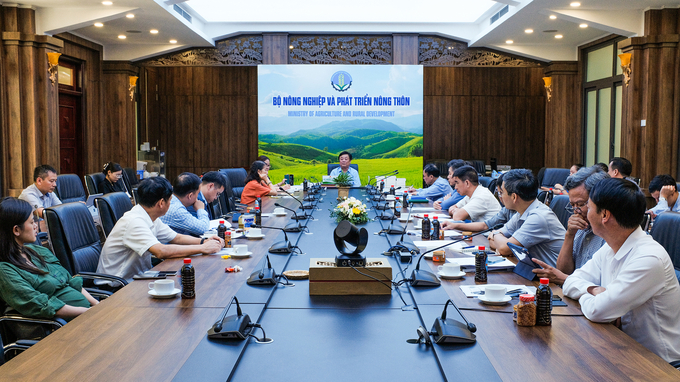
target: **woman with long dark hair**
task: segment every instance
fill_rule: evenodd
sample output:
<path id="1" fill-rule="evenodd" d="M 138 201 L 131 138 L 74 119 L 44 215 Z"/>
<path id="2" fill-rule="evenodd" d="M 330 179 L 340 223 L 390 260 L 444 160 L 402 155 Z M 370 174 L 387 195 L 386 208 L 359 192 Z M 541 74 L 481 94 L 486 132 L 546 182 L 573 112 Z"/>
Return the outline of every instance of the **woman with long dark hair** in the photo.
<path id="1" fill-rule="evenodd" d="M 113 162 L 109 162 L 104 165 L 102 172 L 106 177 L 97 185 L 97 187 L 100 193 L 105 194 L 116 192 L 125 192 L 129 194 L 122 179 L 123 175 L 123 170 L 121 166 L 117 163 Z"/>
<path id="2" fill-rule="evenodd" d="M 254 202 L 258 196 L 260 197 L 268 195 L 276 195 L 278 192 L 278 188 L 274 185 L 271 182 L 267 176 L 266 169 L 266 164 L 259 160 L 252 163 L 249 174 L 245 180 L 246 184 L 241 195 L 241 203 L 245 204 L 249 204 Z"/>
<path id="3" fill-rule="evenodd" d="M 98 303 L 82 286 L 83 282 L 81 277 L 73 277 L 64 269 L 51 251 L 41 246 L 31 244 L 36 241 L 36 226 L 32 214 L 32 208 L 28 202 L 7 196 L 0 201 L 0 298 L 24 316 L 39 318 L 62 318 L 69 321 Z"/>

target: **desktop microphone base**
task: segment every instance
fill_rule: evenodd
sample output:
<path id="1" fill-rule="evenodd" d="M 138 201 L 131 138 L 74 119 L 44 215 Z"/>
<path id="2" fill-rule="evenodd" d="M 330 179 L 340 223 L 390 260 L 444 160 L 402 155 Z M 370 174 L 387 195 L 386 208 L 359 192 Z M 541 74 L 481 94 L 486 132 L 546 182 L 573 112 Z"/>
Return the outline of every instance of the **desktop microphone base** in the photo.
<path id="1" fill-rule="evenodd" d="M 441 285 L 440 280 L 432 273 L 428 271 L 416 269 L 412 272 L 410 285 L 414 287 L 437 287 Z"/>
<path id="2" fill-rule="evenodd" d="M 295 222 L 296 223 L 289 223 L 289 224 L 285 226 L 283 230 L 286 232 L 300 232 L 304 229 L 303 228 L 299 223 Z"/>
<path id="3" fill-rule="evenodd" d="M 437 318 L 434 323 L 432 329 L 434 341 L 437 344 L 470 344 L 476 342 L 476 336 L 468 328 L 466 324 L 452 319 L 445 319 Z"/>
<path id="4" fill-rule="evenodd" d="M 221 322 L 214 325 L 208 331 L 208 339 L 238 340 L 236 341 L 245 340 L 253 328 L 247 326 L 252 322 L 246 313 L 245 315 L 232 315 L 224 318 Z M 221 330 L 217 331 L 218 324 L 221 328 Z"/>
<path id="5" fill-rule="evenodd" d="M 409 242 L 399 241 L 396 243 L 396 247 L 402 247 L 401 251 L 407 251 L 413 254 L 418 254 L 420 253 L 420 249 L 412 243 Z"/>
<path id="6" fill-rule="evenodd" d="M 267 268 L 262 270 L 256 271 L 251 274 L 247 280 L 247 285 L 276 285 L 277 283 L 276 279 L 277 275 L 273 268 Z"/>
<path id="7" fill-rule="evenodd" d="M 269 249 L 268 251 L 269 253 L 278 254 L 288 254 L 292 252 L 292 246 L 290 242 L 288 241 L 281 241 L 283 242 L 278 242 L 273 244 Z"/>
<path id="8" fill-rule="evenodd" d="M 404 233 L 405 229 L 401 225 L 392 223 L 386 231 L 387 234 L 392 235 L 401 235 Z"/>

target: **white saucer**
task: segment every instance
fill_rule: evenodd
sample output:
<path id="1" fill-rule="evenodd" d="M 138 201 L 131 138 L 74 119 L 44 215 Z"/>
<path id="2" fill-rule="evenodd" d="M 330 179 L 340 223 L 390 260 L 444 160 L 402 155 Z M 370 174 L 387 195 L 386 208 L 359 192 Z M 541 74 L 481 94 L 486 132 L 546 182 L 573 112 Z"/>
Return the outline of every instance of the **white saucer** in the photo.
<path id="1" fill-rule="evenodd" d="M 237 254 L 234 252 L 233 252 L 230 254 L 232 258 L 237 259 L 241 259 L 250 257 L 252 254 L 253 253 L 249 251 L 244 254 Z"/>
<path id="2" fill-rule="evenodd" d="M 401 223 L 402 222 L 412 221 L 413 219 L 413 217 L 409 217 L 407 221 L 407 218 L 405 217 L 401 217 L 398 219 Z"/>
<path id="3" fill-rule="evenodd" d="M 438 272 L 438 276 L 443 279 L 459 279 L 465 276 L 465 272 L 464 271 L 460 271 L 457 275 L 446 275 L 440 272 Z"/>
<path id="4" fill-rule="evenodd" d="M 284 216 L 288 215 L 284 212 L 285 213 L 274 213 L 271 215 L 280 216 Z"/>
<path id="5" fill-rule="evenodd" d="M 511 296 L 507 296 L 507 295 L 501 300 L 488 300 L 485 295 L 482 295 L 477 298 L 483 303 L 489 305 L 504 305 L 512 299 Z"/>
<path id="6" fill-rule="evenodd" d="M 260 239 L 264 238 L 265 235 L 263 234 L 259 234 L 261 235 L 246 235 L 244 236 L 248 239 Z"/>
<path id="7" fill-rule="evenodd" d="M 148 294 L 152 296 L 153 298 L 164 299 L 168 299 L 176 297 L 181 291 L 181 289 L 175 288 L 174 288 L 172 293 L 168 294 L 157 294 L 157 292 L 153 289 L 148 291 Z"/>

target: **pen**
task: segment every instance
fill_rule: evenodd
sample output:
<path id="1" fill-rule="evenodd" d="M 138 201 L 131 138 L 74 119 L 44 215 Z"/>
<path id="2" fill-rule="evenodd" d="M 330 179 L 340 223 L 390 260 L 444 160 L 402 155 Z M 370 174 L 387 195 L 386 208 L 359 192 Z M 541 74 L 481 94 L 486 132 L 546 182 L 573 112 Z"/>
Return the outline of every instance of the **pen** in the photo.
<path id="1" fill-rule="evenodd" d="M 475 248 L 475 246 L 473 245 L 465 247 L 461 248 L 463 249 L 468 249 Z"/>

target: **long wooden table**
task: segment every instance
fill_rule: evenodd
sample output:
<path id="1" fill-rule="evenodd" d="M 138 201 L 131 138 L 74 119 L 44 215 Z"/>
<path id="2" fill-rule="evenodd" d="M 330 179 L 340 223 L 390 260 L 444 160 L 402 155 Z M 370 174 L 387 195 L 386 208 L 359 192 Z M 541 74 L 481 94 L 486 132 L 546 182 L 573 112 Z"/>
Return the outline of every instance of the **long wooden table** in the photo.
<path id="1" fill-rule="evenodd" d="M 141 380 L 148 381 L 185 380 L 191 365 L 211 356 L 210 347 L 238 347 L 241 355 L 231 364 L 223 365 L 222 360 L 207 360 L 202 370 L 207 374 L 218 368 L 224 368 L 224 379 L 241 380 L 264 349 L 243 344 L 206 344 L 206 332 L 235 295 L 241 296 L 244 281 L 259 266 L 270 245 L 281 238 L 278 231 L 267 231 L 264 240 L 247 241 L 254 256 L 244 260 L 224 260 L 216 256 L 195 256 L 197 296 L 195 300 L 160 300 L 148 298 L 147 281 L 134 281 L 120 291 L 49 336 L 0 368 L 0 380 L 26 381 L 93 380 L 102 381 Z M 442 287 L 416 289 L 404 285 L 399 288 L 407 303 L 415 305 L 421 322 L 429 329 L 434 318 L 440 315 L 446 299 L 451 298 L 478 327 L 476 345 L 464 347 L 419 347 L 424 356 L 431 357 L 433 351 L 445 380 L 453 378 L 451 359 L 477 350 L 478 361 L 460 367 L 460 380 L 475 374 L 475 368 L 492 368 L 500 379 L 508 381 L 555 380 L 668 380 L 680 378 L 680 373 L 612 325 L 591 323 L 581 315 L 576 301 L 567 299 L 567 308 L 554 308 L 553 326 L 524 328 L 515 325 L 508 307 L 488 307 L 464 296 L 458 285 L 474 283 L 474 278 L 470 274 L 462 280 L 442 281 Z M 277 292 L 265 305 L 253 302 L 246 309 L 254 320 L 264 316 L 264 321 L 294 320 L 303 325 L 308 312 L 327 312 L 322 316 L 332 320 L 333 315 L 353 317 L 352 311 L 347 309 L 353 298 L 337 299 L 319 296 L 287 301 L 295 309 L 283 309 L 281 297 L 287 295 Z M 275 268 L 280 271 L 289 261 L 297 267 L 311 257 L 332 257 L 336 252 L 329 236 L 328 246 L 303 248 L 305 256 L 270 255 Z M 371 306 L 386 306 L 386 317 L 377 312 L 374 318 L 391 320 L 401 302 L 394 294 L 383 299 L 355 298 Z M 489 283 L 532 284 L 509 272 L 491 272 Z M 386 368 L 415 369 L 421 361 L 414 360 L 413 368 L 388 356 L 381 358 L 373 367 L 380 371 Z M 386 248 L 398 240 L 398 236 L 378 237 L 372 233 L 368 243 Z M 309 365 L 310 370 L 319 367 L 337 379 L 344 366 L 329 361 L 325 366 Z M 275 201 L 294 208 L 299 204 L 288 198 L 274 200 L 264 199 L 264 211 L 271 212 Z M 178 270 L 182 259 L 163 261 L 156 270 Z M 283 226 L 289 218 L 272 216 L 262 221 L 264 225 Z M 290 380 L 317 380 L 313 376 L 300 369 Z M 224 268 L 235 263 L 245 268 L 239 273 L 225 273 Z M 351 343 L 359 348 L 372 346 L 358 335 Z M 329 219 L 325 205 L 323 210 L 313 214 L 316 219 Z M 285 333 L 278 332 L 275 346 L 284 346 Z M 394 265 L 394 274 L 405 266 L 390 258 Z M 308 304 L 324 305 L 322 310 L 309 310 Z M 436 268 L 436 264 L 423 260 L 421 266 Z M 404 338 L 398 337 L 392 346 L 402 346 Z M 304 234 L 288 234 L 292 241 Z M 295 288 L 307 288 L 306 282 L 300 282 Z M 274 309 L 263 315 L 267 303 Z M 292 354 L 280 354 L 290 361 Z M 302 237 L 300 243 L 314 237 Z M 552 286 L 555 293 L 560 294 L 559 288 Z M 454 309 L 449 307 L 449 314 L 453 317 Z M 335 193 L 329 190 L 327 200 Z M 285 369 L 285 362 L 276 366 Z M 411 266 L 404 274 L 410 275 Z M 303 343 L 310 338 L 299 338 Z M 197 381 L 203 379 L 194 373 Z"/>

